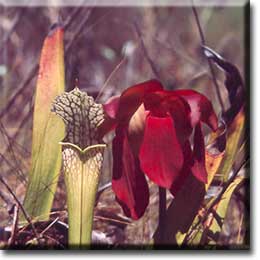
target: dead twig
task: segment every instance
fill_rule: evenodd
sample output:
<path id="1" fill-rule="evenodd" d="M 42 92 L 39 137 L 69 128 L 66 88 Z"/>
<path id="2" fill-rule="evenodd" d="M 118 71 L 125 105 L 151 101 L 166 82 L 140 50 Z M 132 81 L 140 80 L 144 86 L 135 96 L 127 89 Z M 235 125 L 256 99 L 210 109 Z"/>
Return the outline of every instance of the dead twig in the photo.
<path id="1" fill-rule="evenodd" d="M 72 46 L 82 31 L 86 23 L 89 19 L 89 17 L 91 13 L 92 9 L 88 9 L 84 16 L 84 17 L 80 23 L 77 27 L 75 31 L 73 36 L 68 44 L 66 44 L 65 49 L 65 54 L 67 54 L 70 50 Z"/>
<path id="2" fill-rule="evenodd" d="M 65 29 L 63 30 L 67 30 L 67 28 L 71 25 L 74 20 L 79 14 L 81 12 L 81 8 L 79 7 L 80 8 L 76 8 L 69 17 L 65 20 L 63 28 Z"/>
<path id="3" fill-rule="evenodd" d="M 8 191 L 12 196 L 21 210 L 26 220 L 31 227 L 34 234 L 39 244 L 40 244 L 40 241 L 39 236 L 35 228 L 33 223 L 32 222 L 30 217 L 27 213 L 23 206 L 15 194 L 12 190 L 11 188 L 8 184 L 1 175 L 0 178 L 0 182 L 5 186 Z"/>
<path id="4" fill-rule="evenodd" d="M 18 137 L 21 132 L 21 130 L 27 122 L 31 116 L 33 110 L 33 106 L 32 105 L 30 109 L 24 117 L 21 122 L 18 126 L 16 132 L 11 136 L 13 137 L 6 136 L 9 140 L 9 144 L 6 148 L 2 154 L 2 155 L 4 158 L 6 154 L 10 148 L 11 147 L 15 145 L 17 145 L 22 146 L 16 142 L 17 137 Z M 27 153 L 29 153 L 24 147 L 20 147 Z M 3 158 L 1 158 L 0 161 L 0 165 L 2 164 Z M 0 121 L 1 123 L 1 119 Z M 0 155 L 1 157 L 1 153 Z"/>
<path id="5" fill-rule="evenodd" d="M 7 205 L 11 205 L 12 203 L 9 197 L 6 192 L 5 192 L 0 189 L 0 197 Z"/>
<path id="6" fill-rule="evenodd" d="M 31 80 L 35 77 L 37 72 L 39 68 L 39 64 L 38 63 L 34 63 L 34 64 L 32 67 L 32 68 L 28 74 L 28 75 L 24 81 L 21 84 L 18 88 L 14 95 L 13 95 L 7 103 L 7 104 L 4 109 L 0 112 L 0 119 L 1 119 L 6 115 L 9 110 L 14 104 L 19 96 L 23 94 L 25 91 L 30 85 Z"/>
<path id="7" fill-rule="evenodd" d="M 10 37 L 13 33 L 15 31 L 16 27 L 20 22 L 21 17 L 24 15 L 25 11 L 24 9 L 19 9 L 16 14 L 14 18 L 13 17 L 13 22 L 11 27 L 9 31 L 5 34 L 4 35 L 2 42 L 0 44 L 1 48 L 0 46 L 0 55 L 4 49 L 4 48 Z"/>
<path id="8" fill-rule="evenodd" d="M 7 138 L 8 145 L 7 143 L 7 150 L 12 156 L 12 160 L 14 161 L 15 165 L 15 167 L 17 170 L 18 175 L 21 177 L 22 182 L 26 182 L 26 180 L 23 172 L 20 166 L 20 164 L 17 159 L 15 155 L 15 153 L 11 144 L 11 139 L 1 120 L 0 121 L 0 129 L 1 133 Z M 0 154 L 1 158 L 1 162 L 2 161 L 4 157 Z"/>
<path id="9" fill-rule="evenodd" d="M 126 60 L 127 59 L 125 55 L 122 59 L 113 70 L 110 74 L 109 76 L 103 85 L 98 94 L 95 100 L 95 101 L 99 101 L 100 98 L 104 91 L 111 79 L 119 69 L 121 66 Z"/>
<path id="10" fill-rule="evenodd" d="M 8 245 L 9 247 L 13 245 L 15 240 L 18 228 L 19 211 L 19 208 L 16 203 L 14 206 L 14 213 L 12 226 L 11 235 L 9 239 L 8 240 Z"/>
<path id="11" fill-rule="evenodd" d="M 160 78 L 161 78 L 159 73 L 156 67 L 156 66 L 153 62 L 149 55 L 144 43 L 142 36 L 142 34 L 139 27 L 138 26 L 136 22 L 134 22 L 134 24 L 135 30 L 137 34 L 139 39 L 140 39 L 142 49 L 144 53 L 144 55 L 148 62 L 152 70 L 152 71 L 156 78 L 160 80 Z"/>
<path id="12" fill-rule="evenodd" d="M 44 230 L 40 233 L 40 237 L 41 236 L 51 228 L 59 219 L 59 217 L 56 217 Z"/>

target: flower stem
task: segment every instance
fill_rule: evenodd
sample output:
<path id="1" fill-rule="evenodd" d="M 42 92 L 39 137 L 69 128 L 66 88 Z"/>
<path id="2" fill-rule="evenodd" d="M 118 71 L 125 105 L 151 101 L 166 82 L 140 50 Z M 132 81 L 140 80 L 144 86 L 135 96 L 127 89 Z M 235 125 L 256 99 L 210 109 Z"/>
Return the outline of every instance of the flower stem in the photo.
<path id="1" fill-rule="evenodd" d="M 166 189 L 161 187 L 159 187 L 159 228 L 159 240 L 162 244 L 163 243 L 165 230 L 165 225 L 166 207 Z"/>

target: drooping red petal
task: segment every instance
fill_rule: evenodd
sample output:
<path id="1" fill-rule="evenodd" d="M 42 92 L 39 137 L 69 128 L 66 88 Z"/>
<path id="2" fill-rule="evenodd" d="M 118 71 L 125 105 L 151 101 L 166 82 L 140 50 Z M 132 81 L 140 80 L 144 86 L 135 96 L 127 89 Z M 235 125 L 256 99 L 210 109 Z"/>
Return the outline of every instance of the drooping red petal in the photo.
<path id="1" fill-rule="evenodd" d="M 183 152 L 180 144 L 177 138 L 175 129 L 175 125 L 173 119 L 169 116 L 163 118 L 150 115 L 148 115 L 146 121 L 144 136 L 142 144 L 140 149 L 139 156 L 142 169 L 147 176 L 154 182 L 160 186 L 167 188 L 170 188 L 175 179 L 178 177 L 183 166 Z"/>
<path id="2" fill-rule="evenodd" d="M 125 90 L 122 94 L 120 98 L 119 103 L 117 110 L 116 117 L 119 122 L 125 122 L 129 121 L 132 116 L 138 108 L 143 102 L 145 95 L 151 92 L 157 91 L 163 89 L 163 87 L 159 81 L 157 80 L 151 80 L 132 86 Z"/>
<path id="3" fill-rule="evenodd" d="M 139 159 L 134 157 L 128 140 L 127 133 L 127 126 L 121 126 L 116 129 L 116 136 L 113 141 L 113 171 L 112 188 L 116 195 L 118 201 L 122 207 L 126 215 L 134 219 L 139 219 L 144 213 L 147 206 L 149 202 L 149 192 L 148 185 L 146 181 L 145 177 L 140 167 Z"/>
<path id="4" fill-rule="evenodd" d="M 169 98 L 167 102 L 169 103 L 169 111 L 173 119 L 174 119 L 175 125 L 176 130 L 179 141 L 183 144 L 190 136 L 192 132 L 192 126 L 190 121 L 190 117 L 191 113 L 190 107 L 186 101 L 183 98 L 179 97 L 173 96 Z"/>
<path id="5" fill-rule="evenodd" d="M 187 177 L 191 174 L 191 170 L 190 168 L 193 163 L 193 158 L 190 142 L 188 141 L 186 141 L 183 146 L 184 161 L 183 166 L 183 167 L 179 176 L 173 183 L 170 189 L 170 192 L 175 196 L 185 183 Z"/>
<path id="6" fill-rule="evenodd" d="M 207 173 L 205 163 L 205 150 L 204 137 L 202 132 L 201 125 L 202 124 L 198 123 L 195 128 L 194 138 L 193 157 L 193 166 L 192 164 L 191 170 L 193 174 L 196 178 L 202 182 L 207 183 Z"/>
<path id="7" fill-rule="evenodd" d="M 178 90 L 174 91 L 176 95 L 178 95 L 182 97 L 187 101 L 190 106 L 191 110 L 191 123 L 193 127 L 199 122 L 201 121 L 209 125 L 214 131 L 217 129 L 218 125 L 218 120 L 211 103 L 205 96 L 193 90 Z"/>

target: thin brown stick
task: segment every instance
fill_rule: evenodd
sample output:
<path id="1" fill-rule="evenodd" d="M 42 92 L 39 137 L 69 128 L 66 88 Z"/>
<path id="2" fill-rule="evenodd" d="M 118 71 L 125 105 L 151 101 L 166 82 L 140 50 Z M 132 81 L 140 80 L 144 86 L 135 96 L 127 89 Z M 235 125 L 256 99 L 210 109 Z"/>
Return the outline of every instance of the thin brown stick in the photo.
<path id="1" fill-rule="evenodd" d="M 13 245 L 16 237 L 18 227 L 19 211 L 19 207 L 16 205 L 14 205 L 14 214 L 12 226 L 11 235 L 9 239 L 8 240 L 8 245 L 9 247 Z"/>
<path id="2" fill-rule="evenodd" d="M 15 173 L 16 175 L 14 176 L 17 176 L 21 182 L 25 184 L 26 182 L 25 175 L 24 177 L 22 173 L 21 175 L 21 171 L 20 173 L 18 169 L 17 171 L 17 167 L 16 169 L 11 163 L 10 160 L 8 160 L 5 156 L 0 153 L 1 164 L 3 162 L 5 162 L 9 168 L 10 169 L 6 170 L 7 175 Z"/>
<path id="3" fill-rule="evenodd" d="M 69 17 L 65 20 L 64 25 L 64 30 L 68 30 L 67 29 L 72 23 L 74 19 L 78 16 L 81 11 L 81 8 L 76 8 Z"/>
<path id="4" fill-rule="evenodd" d="M 0 177 L 0 182 L 5 186 L 8 191 L 12 196 L 21 210 L 26 220 L 30 225 L 32 228 L 32 230 L 38 242 L 39 243 L 40 243 L 39 236 L 37 233 L 33 223 L 32 222 L 30 217 L 27 213 L 23 206 L 15 194 L 12 190 L 10 186 L 8 184 L 1 175 Z"/>
<path id="5" fill-rule="evenodd" d="M 24 117 L 21 122 L 18 126 L 16 131 L 12 136 L 12 137 L 7 136 L 5 137 L 9 138 L 9 144 L 6 148 L 2 154 L 2 156 L 5 156 L 8 151 L 10 146 L 19 145 L 21 144 L 16 143 L 16 140 L 20 133 L 21 133 L 20 129 L 24 127 L 24 126 L 27 122 L 31 116 L 33 110 L 33 106 L 31 106 L 30 109 Z M 24 149 L 25 152 L 29 153 L 23 146 L 22 149 Z M 0 159 L 0 166 L 2 162 L 2 159 Z M 1 119 L 0 121 L 1 123 Z M 0 155 L 1 157 L 1 153 Z"/>
<path id="6" fill-rule="evenodd" d="M 69 52 L 73 44 L 82 31 L 86 23 L 89 19 L 90 14 L 92 9 L 88 9 L 84 16 L 84 17 L 80 23 L 77 27 L 73 36 L 68 44 L 66 44 L 65 49 L 65 54 Z"/>
<path id="7" fill-rule="evenodd" d="M 31 80 L 35 77 L 37 72 L 39 68 L 39 64 L 38 63 L 34 63 L 34 64 L 32 67 L 32 68 L 28 74 L 28 75 L 24 81 L 21 84 L 18 88 L 14 95 L 13 95 L 7 103 L 7 104 L 3 110 L 1 111 L 0 115 L 0 119 L 4 118 L 3 117 L 9 110 L 14 104 L 17 98 L 24 93 L 24 92 L 30 85 Z"/>
<path id="8" fill-rule="evenodd" d="M 40 237 L 41 236 L 51 228 L 59 219 L 59 217 L 56 217 L 44 230 L 40 233 Z"/>
<path id="9" fill-rule="evenodd" d="M 19 9 L 16 14 L 14 18 L 13 19 L 12 25 L 10 30 L 5 34 L 4 35 L 2 42 L 0 44 L 0 55 L 1 53 L 4 49 L 4 48 L 10 37 L 13 33 L 15 31 L 16 27 L 19 23 L 21 18 L 24 14 L 25 13 L 25 9 Z"/>
<path id="10" fill-rule="evenodd" d="M 95 214 L 94 219 L 99 219 L 111 222 L 122 224 L 126 225 L 130 225 L 133 224 L 129 221 L 130 222 L 120 220 L 113 218 L 101 216 L 96 215 Z"/>
<path id="11" fill-rule="evenodd" d="M 26 182 L 26 180 L 24 176 L 24 174 L 20 166 L 20 164 L 17 159 L 15 155 L 15 153 L 13 149 L 13 146 L 11 144 L 11 139 L 8 134 L 7 131 L 1 121 L 0 119 L 0 128 L 3 135 L 6 136 L 8 144 L 7 145 L 7 150 L 12 156 L 12 160 L 14 161 L 15 165 L 15 166 L 17 170 L 18 175 L 22 178 L 22 181 Z M 0 153 L 1 159 L 3 159 L 3 157 Z"/>
<path id="12" fill-rule="evenodd" d="M 12 203 L 9 197 L 6 192 L 5 192 L 0 189 L 0 197 L 8 206 L 12 204 Z"/>
<path id="13" fill-rule="evenodd" d="M 137 34 L 139 39 L 140 39 L 142 49 L 144 53 L 145 58 L 146 58 L 151 68 L 153 73 L 157 79 L 160 79 L 160 75 L 156 67 L 156 65 L 155 65 L 150 57 L 146 48 L 143 40 L 141 31 L 136 22 L 134 22 L 134 24 L 135 30 Z"/>
<path id="14" fill-rule="evenodd" d="M 111 79 L 114 75 L 119 69 L 124 62 L 125 62 L 126 58 L 126 57 L 125 55 L 122 59 L 113 70 L 110 74 L 109 76 L 103 85 L 98 94 L 95 100 L 96 101 L 98 101 L 100 98 L 102 94 L 107 86 Z"/>
<path id="15" fill-rule="evenodd" d="M 211 74 L 212 74 L 212 79 L 214 84 L 218 99 L 219 102 L 222 110 L 223 112 L 225 109 L 224 104 L 221 97 L 220 90 L 213 67 L 211 60 L 207 58 L 207 60 Z M 206 41 L 203 32 L 200 22 L 198 14 L 195 6 L 194 5 L 194 1 L 192 0 L 192 8 L 196 22 L 200 36 L 202 45 L 204 46 L 206 45 Z"/>

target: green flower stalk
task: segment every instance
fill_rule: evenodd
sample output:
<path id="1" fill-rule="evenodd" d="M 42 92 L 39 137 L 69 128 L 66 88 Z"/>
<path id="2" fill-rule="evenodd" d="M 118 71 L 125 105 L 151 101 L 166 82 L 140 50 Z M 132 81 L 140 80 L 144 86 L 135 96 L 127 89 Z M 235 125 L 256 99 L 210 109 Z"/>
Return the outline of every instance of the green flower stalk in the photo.
<path id="1" fill-rule="evenodd" d="M 87 93 L 80 91 L 77 87 L 69 93 L 64 93 L 56 98 L 53 104 L 52 111 L 61 117 L 65 123 L 66 127 L 66 138 L 61 142 L 62 146 L 63 169 L 67 193 L 68 218 L 69 226 L 69 246 L 75 248 L 85 248 L 90 246 L 91 242 L 92 225 L 93 221 L 93 213 L 95 201 L 101 170 L 103 159 L 103 152 L 106 145 L 101 141 L 97 130 L 104 120 L 104 115 L 102 105 L 95 103 L 93 98 L 87 95 Z"/>

